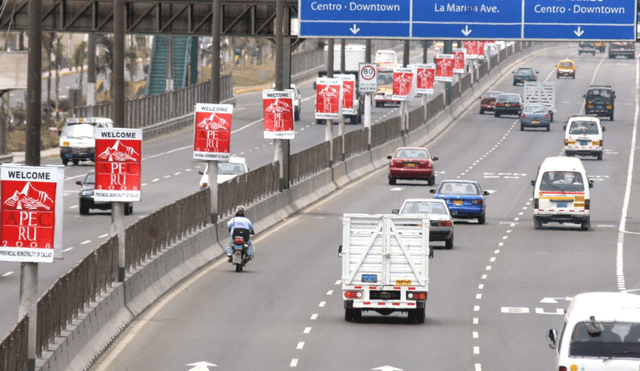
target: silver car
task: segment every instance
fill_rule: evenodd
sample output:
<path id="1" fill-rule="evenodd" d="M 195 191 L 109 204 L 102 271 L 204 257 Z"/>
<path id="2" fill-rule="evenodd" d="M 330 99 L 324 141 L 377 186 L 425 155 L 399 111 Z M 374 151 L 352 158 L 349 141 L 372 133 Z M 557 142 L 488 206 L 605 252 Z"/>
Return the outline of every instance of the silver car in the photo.
<path id="1" fill-rule="evenodd" d="M 526 128 L 542 128 L 549 132 L 550 128 L 551 116 L 547 107 L 540 105 L 528 105 L 524 107 L 524 108 L 520 116 L 520 129 L 522 132 Z"/>
<path id="2" fill-rule="evenodd" d="M 395 214 L 427 214 L 430 220 L 429 241 L 444 241 L 447 249 L 453 249 L 454 233 L 454 227 L 451 215 L 445 200 L 439 199 L 417 198 L 413 199 L 406 199 L 400 209 L 395 209 L 391 212 Z"/>

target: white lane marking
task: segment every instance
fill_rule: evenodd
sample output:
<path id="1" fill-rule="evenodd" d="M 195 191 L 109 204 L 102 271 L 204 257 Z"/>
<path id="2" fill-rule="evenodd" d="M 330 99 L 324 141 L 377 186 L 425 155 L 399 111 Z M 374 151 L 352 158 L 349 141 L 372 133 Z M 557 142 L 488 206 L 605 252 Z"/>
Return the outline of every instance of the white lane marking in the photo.
<path id="1" fill-rule="evenodd" d="M 476 331 L 472 332 L 472 337 L 475 339 L 477 339 L 479 335 L 478 332 L 474 332 Z"/>
<path id="2" fill-rule="evenodd" d="M 13 274 L 15 272 L 11 271 L 9 271 L 7 272 L 3 274 L 2 273 L 2 277 L 7 277 Z"/>
<path id="3" fill-rule="evenodd" d="M 298 359 L 295 359 L 295 358 L 291 360 L 290 367 L 297 367 L 298 361 Z"/>
<path id="4" fill-rule="evenodd" d="M 319 307 L 324 307 L 326 303 L 325 301 L 321 301 L 319 304 Z"/>
<path id="5" fill-rule="evenodd" d="M 508 236 L 503 236 L 502 240 L 503 239 L 504 240 L 508 239 Z"/>
<path id="6" fill-rule="evenodd" d="M 502 313 L 529 313 L 529 308 L 525 307 L 502 307 L 501 310 Z"/>
<path id="7" fill-rule="evenodd" d="M 335 285 L 339 285 L 343 282 L 341 280 L 337 280 L 335 283 Z"/>
<path id="8" fill-rule="evenodd" d="M 310 320 L 316 320 L 318 318 L 318 314 L 315 314 L 314 312 L 310 318 Z"/>
<path id="9" fill-rule="evenodd" d="M 65 249 L 64 248 L 63 252 L 67 252 L 74 249 L 72 248 L 74 247 L 70 247 Z"/>
<path id="10" fill-rule="evenodd" d="M 481 364 L 477 363 L 473 366 L 475 366 L 475 371 L 482 371 Z"/>
<path id="11" fill-rule="evenodd" d="M 487 277 L 486 273 L 485 275 L 482 275 L 481 279 L 483 279 L 483 280 L 487 278 Z"/>
<path id="12" fill-rule="evenodd" d="M 142 183 L 141 186 L 146 186 L 149 184 L 147 183 Z"/>
<path id="13" fill-rule="evenodd" d="M 479 285 L 478 289 L 482 290 L 484 288 L 484 284 L 479 284 Z"/>
<path id="14" fill-rule="evenodd" d="M 477 294 L 476 296 L 476 300 L 480 300 L 482 298 L 482 294 Z"/>
<path id="15" fill-rule="evenodd" d="M 474 354 L 480 354 L 480 350 L 478 346 L 474 346 Z"/>
<path id="16" fill-rule="evenodd" d="M 303 349 L 305 342 L 300 342 L 297 344 L 297 348 L 295 349 Z"/>
<path id="17" fill-rule="evenodd" d="M 163 177 L 165 179 L 170 178 L 170 175 L 167 175 Z"/>
<path id="18" fill-rule="evenodd" d="M 480 310 L 480 306 L 474 306 L 474 311 L 476 311 L 476 312 Z"/>
<path id="19" fill-rule="evenodd" d="M 496 258 L 494 257 L 493 256 L 490 260 L 491 262 L 495 262 Z"/>
<path id="20" fill-rule="evenodd" d="M 479 323 L 479 318 L 473 318 L 473 324 L 476 325 Z"/>
<path id="21" fill-rule="evenodd" d="M 619 228 L 616 259 L 616 272 L 618 279 L 618 286 L 619 290 L 624 291 L 626 288 L 624 273 L 624 240 L 626 229 L 626 222 L 630 198 L 631 187 L 633 179 L 633 174 L 637 132 L 638 122 L 638 116 L 640 113 L 640 103 L 638 95 L 636 95 L 636 108 L 634 118 L 631 146 L 628 169 L 623 206 Z M 636 91 L 640 86 L 640 60 L 636 60 Z"/>
<path id="22" fill-rule="evenodd" d="M 102 235 L 97 237 L 100 238 L 105 238 L 109 236 L 109 234 L 104 234 Z"/>
<path id="23" fill-rule="evenodd" d="M 305 334 L 309 334 L 312 328 L 310 327 L 306 327 L 304 331 L 302 332 Z"/>
<path id="24" fill-rule="evenodd" d="M 606 225 L 600 224 L 598 225 L 597 226 L 597 227 L 610 228 L 615 228 L 615 225 Z"/>
<path id="25" fill-rule="evenodd" d="M 153 179 L 152 182 L 156 182 L 160 180 L 159 178 L 155 178 L 157 179 Z"/>
<path id="26" fill-rule="evenodd" d="M 82 242 L 81 241 L 81 245 L 83 245 L 87 244 L 91 242 L 91 240 L 86 240 Z"/>
<path id="27" fill-rule="evenodd" d="M 485 270 L 490 271 L 492 268 L 492 266 L 486 266 Z"/>
<path id="28" fill-rule="evenodd" d="M 326 295 L 332 295 L 334 291 L 333 290 L 329 290 Z"/>
<path id="29" fill-rule="evenodd" d="M 74 205 L 74 206 L 69 207 L 69 209 L 74 209 L 78 208 L 78 205 Z"/>
<path id="30" fill-rule="evenodd" d="M 504 242 L 501 242 L 497 245 L 501 247 L 504 246 Z"/>
<path id="31" fill-rule="evenodd" d="M 190 172 L 191 170 L 192 169 L 188 168 L 184 170 L 187 172 Z"/>
<path id="32" fill-rule="evenodd" d="M 173 174 L 176 176 L 182 174 L 180 173 L 182 172 L 177 172 Z"/>
<path id="33" fill-rule="evenodd" d="M 499 248 L 498 250 L 495 250 L 494 252 L 495 254 L 499 254 L 500 252 Z"/>

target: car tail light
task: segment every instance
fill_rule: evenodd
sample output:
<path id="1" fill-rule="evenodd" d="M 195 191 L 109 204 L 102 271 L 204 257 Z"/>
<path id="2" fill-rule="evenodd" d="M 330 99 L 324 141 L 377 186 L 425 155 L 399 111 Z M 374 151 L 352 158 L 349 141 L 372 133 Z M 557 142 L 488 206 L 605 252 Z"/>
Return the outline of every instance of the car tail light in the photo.
<path id="1" fill-rule="evenodd" d="M 569 140 L 565 139 L 564 142 L 564 143 L 566 147 L 569 143 Z"/>
<path id="2" fill-rule="evenodd" d="M 599 142 L 599 146 L 603 146 L 603 140 L 600 140 Z"/>
<path id="3" fill-rule="evenodd" d="M 362 291 L 345 291 L 344 295 L 346 299 L 358 299 L 363 297 L 363 295 Z"/>
<path id="4" fill-rule="evenodd" d="M 407 299 L 412 300 L 426 300 L 427 296 L 427 293 L 425 292 L 408 292 L 407 295 Z"/>
<path id="5" fill-rule="evenodd" d="M 590 199 L 585 199 L 584 205 L 585 210 L 590 210 Z"/>
<path id="6" fill-rule="evenodd" d="M 564 366 L 560 366 L 559 369 L 559 371 L 567 371 L 567 368 Z"/>
<path id="7" fill-rule="evenodd" d="M 530 77 L 535 78 L 536 78 L 536 75 L 533 75 Z"/>
<path id="8" fill-rule="evenodd" d="M 483 203 L 483 201 L 481 200 L 472 200 L 472 205 L 482 205 Z"/>
<path id="9" fill-rule="evenodd" d="M 539 200 L 538 198 L 534 198 L 534 203 L 533 207 L 534 209 L 538 209 L 539 207 Z"/>
<path id="10" fill-rule="evenodd" d="M 432 160 L 431 162 L 430 160 L 426 162 L 426 167 L 428 168 L 432 168 L 433 166 Z"/>
<path id="11" fill-rule="evenodd" d="M 521 117 L 522 119 L 526 119 L 526 115 L 523 113 Z"/>
<path id="12" fill-rule="evenodd" d="M 438 224 L 439 226 L 444 227 L 448 227 L 452 225 L 452 222 L 447 220 L 443 221 L 439 221 Z"/>
<path id="13" fill-rule="evenodd" d="M 550 115 L 548 112 L 545 116 L 545 119 L 550 119 Z"/>
<path id="14" fill-rule="evenodd" d="M 392 167 L 401 167 L 399 168 L 403 167 L 404 163 L 402 160 L 393 160 L 391 164 Z"/>
<path id="15" fill-rule="evenodd" d="M 503 103 L 496 103 L 496 106 L 503 106 Z"/>

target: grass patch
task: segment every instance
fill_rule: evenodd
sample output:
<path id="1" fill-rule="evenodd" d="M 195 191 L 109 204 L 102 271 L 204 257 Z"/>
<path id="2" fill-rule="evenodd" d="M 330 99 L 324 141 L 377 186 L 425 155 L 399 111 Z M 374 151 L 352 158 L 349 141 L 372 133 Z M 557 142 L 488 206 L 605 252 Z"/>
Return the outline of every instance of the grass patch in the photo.
<path id="1" fill-rule="evenodd" d="M 15 128 L 8 134 L 8 148 L 10 152 L 22 152 L 26 151 L 26 126 Z M 50 131 L 48 126 L 46 127 L 42 126 L 41 131 L 40 149 L 44 150 L 60 146 L 59 145 L 59 137 L 57 132 Z"/>

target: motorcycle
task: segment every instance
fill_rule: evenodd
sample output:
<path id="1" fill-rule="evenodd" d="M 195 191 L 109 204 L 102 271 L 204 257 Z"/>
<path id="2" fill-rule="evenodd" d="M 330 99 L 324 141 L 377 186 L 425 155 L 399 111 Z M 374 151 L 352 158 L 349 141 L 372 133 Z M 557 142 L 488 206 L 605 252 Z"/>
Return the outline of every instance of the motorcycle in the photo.
<path id="1" fill-rule="evenodd" d="M 243 268 L 253 258 L 247 252 L 248 248 L 248 244 L 245 243 L 244 237 L 240 236 L 236 236 L 233 243 L 232 248 L 232 252 L 231 263 L 235 265 L 236 272 L 242 272 Z"/>

